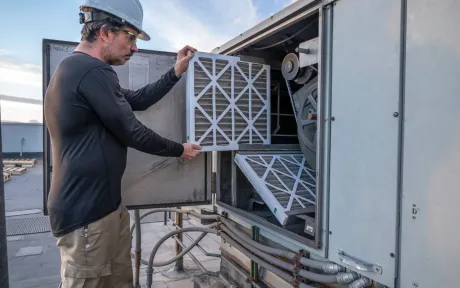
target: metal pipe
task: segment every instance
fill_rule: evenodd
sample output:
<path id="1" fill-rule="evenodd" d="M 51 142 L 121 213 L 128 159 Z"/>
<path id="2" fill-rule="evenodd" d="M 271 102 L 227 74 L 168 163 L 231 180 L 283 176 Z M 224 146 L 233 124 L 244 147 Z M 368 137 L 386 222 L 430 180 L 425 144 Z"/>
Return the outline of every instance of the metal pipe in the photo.
<path id="1" fill-rule="evenodd" d="M 155 213 L 164 212 L 171 212 L 184 213 L 188 215 L 191 215 L 198 218 L 206 220 L 217 220 L 221 217 L 218 215 L 202 215 L 195 212 L 191 210 L 184 210 L 173 208 L 156 208 L 158 209 L 153 209 L 147 212 L 140 216 L 140 220 L 141 220 L 147 216 Z M 135 224 L 132 225 L 130 233 L 132 234 L 135 228 Z"/>
<path id="2" fill-rule="evenodd" d="M 277 275 L 284 280 L 290 283 L 290 284 L 294 284 L 294 277 L 291 275 L 272 265 L 253 254 L 239 244 L 224 232 L 221 232 L 221 238 L 225 240 L 227 242 L 232 246 L 233 246 L 241 252 L 247 257 L 256 262 L 261 266 Z"/>
<path id="3" fill-rule="evenodd" d="M 204 273 L 208 272 L 205 268 L 197 259 L 191 252 L 190 250 L 187 254 L 190 256 L 190 257 L 195 263 Z M 176 243 L 180 245 L 182 248 L 187 249 L 187 248 L 179 238 L 180 237 L 174 236 L 173 237 L 176 241 Z M 208 233 L 202 233 L 203 237 Z"/>
<path id="4" fill-rule="evenodd" d="M 196 231 L 210 233 L 217 234 L 216 230 L 211 228 L 217 225 L 217 222 L 210 225 L 203 227 L 189 227 L 178 229 L 168 233 L 159 240 L 153 249 L 150 256 L 147 269 L 147 287 L 151 288 L 152 281 L 153 267 L 156 266 L 168 265 L 166 263 L 172 263 L 171 260 L 158 263 L 153 262 L 156 253 L 160 246 L 169 238 L 177 234 L 190 231 Z M 194 246 L 195 241 L 191 245 L 181 252 L 181 254 L 174 257 L 174 261 L 181 257 L 185 254 L 189 252 Z M 202 239 L 201 236 L 204 237 L 203 233 L 196 241 L 197 244 Z"/>
<path id="5" fill-rule="evenodd" d="M 175 212 L 175 223 L 178 227 L 177 229 L 183 228 L 182 227 L 183 223 L 183 220 L 182 213 Z M 180 257 L 175 263 L 175 269 L 177 269 L 179 271 L 183 271 L 183 257 Z M 182 250 L 182 248 L 178 241 L 176 241 L 175 249 L 176 253 L 176 256 L 181 254 Z M 181 232 L 177 236 L 181 243 L 183 241 L 183 237 Z M 180 207 L 177 208 L 180 209 Z"/>
<path id="6" fill-rule="evenodd" d="M 140 274 L 141 254 L 141 231 L 140 218 L 140 214 L 138 209 L 137 208 L 134 212 L 134 218 L 136 229 L 136 234 L 135 255 L 135 271 L 134 276 L 135 288 L 140 287 L 139 278 L 140 280 Z"/>
<path id="7" fill-rule="evenodd" d="M 278 256 L 287 258 L 293 260 L 296 258 L 297 254 L 292 252 L 280 249 L 269 247 L 262 244 L 251 239 L 244 233 L 233 227 L 227 219 L 221 217 L 220 221 L 224 224 L 219 226 L 223 230 L 228 234 L 231 233 L 236 234 L 242 242 L 266 253 Z M 327 273 L 336 273 L 340 272 L 345 271 L 345 268 L 337 264 L 330 262 L 326 262 L 315 260 L 310 259 L 302 256 L 299 260 L 300 264 L 313 268 L 320 269 Z"/>
<path id="8" fill-rule="evenodd" d="M 247 278 L 246 281 L 251 283 L 253 287 L 254 288 L 262 288 L 260 285 L 253 280 L 249 279 L 246 271 L 241 269 L 241 268 L 237 266 L 233 263 L 229 261 L 229 257 L 224 255 L 222 256 L 225 258 L 226 258 L 230 266 L 231 264 L 232 268 L 233 269 L 234 269 Z"/>
<path id="9" fill-rule="evenodd" d="M 252 246 L 248 245 L 246 249 L 272 264 L 289 271 L 293 272 L 295 269 L 295 265 L 288 263 L 266 253 L 261 251 L 258 249 Z M 225 233 L 235 241 L 239 243 L 244 245 L 243 240 L 242 238 L 233 233 L 229 230 L 225 229 L 225 227 L 221 227 Z"/>
<path id="10" fill-rule="evenodd" d="M 21 158 L 23 154 L 23 150 L 25 139 L 26 138 L 21 138 L 21 145 L 20 156 Z"/>
<path id="11" fill-rule="evenodd" d="M 231 151 L 231 160 L 232 158 L 231 165 L 231 202 L 233 207 L 237 207 L 238 202 L 237 195 L 237 175 L 236 170 L 237 172 L 237 167 L 235 161 L 233 161 L 236 155 L 236 153 L 235 151 Z"/>
<path id="12" fill-rule="evenodd" d="M 199 243 L 195 245 L 197 246 L 196 247 L 200 249 L 205 256 L 219 258 L 222 256 L 220 254 L 207 252 Z M 196 241 L 187 233 L 183 233 L 183 235 L 184 235 L 188 238 L 193 242 Z M 177 228 L 181 228 L 179 227 L 173 223 L 173 225 Z"/>
<path id="13" fill-rule="evenodd" d="M 228 234 L 229 230 L 238 236 L 240 237 L 245 244 L 250 245 L 266 253 L 272 254 L 278 256 L 287 258 L 292 259 L 296 257 L 296 253 L 280 249 L 269 247 L 262 244 L 251 239 L 244 233 L 233 227 L 229 221 L 230 220 L 224 219 L 226 218 L 221 218 L 220 221 L 225 225 L 220 225 L 220 227 Z"/>
<path id="14" fill-rule="evenodd" d="M 370 287 L 368 286 L 372 285 L 372 281 L 368 278 L 364 277 L 356 280 L 348 286 L 351 288 L 361 288 Z"/>
<path id="15" fill-rule="evenodd" d="M 222 281 L 223 283 L 224 281 L 224 286 L 230 288 L 238 288 L 238 286 L 233 284 L 221 274 L 220 273 L 219 277 Z"/>
<path id="16" fill-rule="evenodd" d="M 207 233 L 212 233 L 210 232 L 203 232 L 193 243 L 184 250 L 181 249 L 181 252 L 174 257 L 168 260 L 160 262 L 152 262 L 152 267 L 158 267 L 167 265 L 172 263 L 183 257 L 186 254 L 192 249 L 193 249 L 195 245 L 205 237 Z M 200 227 L 189 227 L 185 228 L 181 228 L 183 229 L 191 228 L 202 228 Z M 174 231 L 177 231 L 181 229 L 178 229 Z M 162 240 L 158 241 L 161 242 L 161 241 Z"/>
<path id="17" fill-rule="evenodd" d="M 325 275 L 314 273 L 303 269 L 299 269 L 298 274 L 302 277 L 308 279 L 315 282 L 326 283 L 340 283 L 342 284 L 349 283 L 358 278 L 358 274 L 354 272 L 346 273 L 339 273 L 335 275 Z"/>
<path id="18" fill-rule="evenodd" d="M 327 273 L 331 273 L 335 274 L 337 273 L 347 271 L 344 267 L 334 263 L 317 261 L 304 257 L 303 257 L 299 259 L 299 261 L 302 265 L 307 266 L 311 268 L 319 269 Z"/>

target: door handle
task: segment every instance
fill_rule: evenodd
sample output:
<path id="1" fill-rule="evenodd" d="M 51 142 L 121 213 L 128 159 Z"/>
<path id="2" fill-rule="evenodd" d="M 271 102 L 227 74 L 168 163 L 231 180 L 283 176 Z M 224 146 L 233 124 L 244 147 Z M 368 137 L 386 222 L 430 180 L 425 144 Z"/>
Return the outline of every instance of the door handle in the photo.
<path id="1" fill-rule="evenodd" d="M 383 272 L 382 267 L 378 265 L 374 264 L 366 263 L 360 260 L 354 258 L 348 255 L 346 255 L 344 251 L 339 250 L 338 254 L 341 262 L 360 271 L 367 272 L 373 272 L 381 275 Z"/>

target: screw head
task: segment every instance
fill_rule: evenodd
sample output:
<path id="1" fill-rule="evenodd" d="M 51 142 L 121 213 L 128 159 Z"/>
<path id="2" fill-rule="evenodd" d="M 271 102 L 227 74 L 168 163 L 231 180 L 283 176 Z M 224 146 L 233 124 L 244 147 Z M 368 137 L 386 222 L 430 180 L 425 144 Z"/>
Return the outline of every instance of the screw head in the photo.
<path id="1" fill-rule="evenodd" d="M 414 281 L 413 284 L 412 282 L 413 287 L 418 287 L 418 283 Z"/>
<path id="2" fill-rule="evenodd" d="M 395 254 L 394 253 L 390 253 L 391 258 L 395 258 Z"/>
<path id="3" fill-rule="evenodd" d="M 394 112 L 393 115 L 394 117 L 398 117 L 399 113 L 398 112 Z"/>

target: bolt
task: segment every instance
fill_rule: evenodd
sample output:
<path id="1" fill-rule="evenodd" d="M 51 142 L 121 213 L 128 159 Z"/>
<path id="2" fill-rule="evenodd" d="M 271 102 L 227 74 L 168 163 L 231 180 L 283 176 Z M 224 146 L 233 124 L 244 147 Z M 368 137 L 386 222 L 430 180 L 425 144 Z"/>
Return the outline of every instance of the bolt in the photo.
<path id="1" fill-rule="evenodd" d="M 413 284 L 412 282 L 413 287 L 418 287 L 418 283 L 414 281 Z"/>
<path id="2" fill-rule="evenodd" d="M 395 258 L 395 254 L 394 253 L 390 253 L 391 258 Z"/>
<path id="3" fill-rule="evenodd" d="M 332 235 L 332 231 L 329 231 L 329 234 Z"/>
<path id="4" fill-rule="evenodd" d="M 331 118 L 332 121 L 335 121 L 335 117 L 333 115 Z"/>
<path id="5" fill-rule="evenodd" d="M 393 115 L 394 117 L 398 117 L 399 113 L 398 115 L 398 112 L 394 112 Z"/>

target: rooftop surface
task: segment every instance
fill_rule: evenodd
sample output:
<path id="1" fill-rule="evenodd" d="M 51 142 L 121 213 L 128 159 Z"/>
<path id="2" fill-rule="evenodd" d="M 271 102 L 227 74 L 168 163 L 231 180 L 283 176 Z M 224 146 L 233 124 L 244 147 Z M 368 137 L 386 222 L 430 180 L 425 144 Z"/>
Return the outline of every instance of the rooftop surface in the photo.
<path id="1" fill-rule="evenodd" d="M 42 173 L 43 162 L 39 158 L 36 164 L 21 175 L 14 175 L 4 184 L 5 190 L 7 233 L 9 276 L 10 288 L 43 288 L 58 287 L 60 280 L 60 255 L 55 239 L 49 230 L 48 218 L 43 216 L 42 203 L 43 184 Z M 168 271 L 173 267 L 174 263 L 154 270 L 152 287 L 156 288 L 175 287 L 194 287 L 192 277 L 203 273 L 187 254 L 184 258 L 184 273 L 178 277 L 171 277 Z M 164 225 L 164 213 L 159 213 L 145 218 L 142 222 L 142 259 L 148 260 L 151 252 L 157 241 L 167 233 L 174 229 L 172 222 L 175 213 L 171 214 L 172 220 L 167 221 L 167 226 Z M 208 271 L 218 272 L 220 265 L 220 258 L 207 256 L 197 246 L 190 251 Z M 165 261 L 175 256 L 175 240 L 171 237 L 161 246 L 156 255 L 155 261 Z M 220 236 L 208 234 L 200 243 L 202 249 L 206 252 L 219 254 Z M 140 281 L 141 287 L 146 287 L 146 265 L 141 265 L 140 274 Z M 202 225 L 194 219 L 184 217 L 183 227 Z M 187 247 L 192 241 L 185 234 L 182 240 Z M 201 232 L 191 232 L 187 234 L 195 240 Z M 134 255 L 135 236 L 133 236 L 132 252 Z M 133 213 L 131 210 L 131 224 L 133 224 Z"/>

